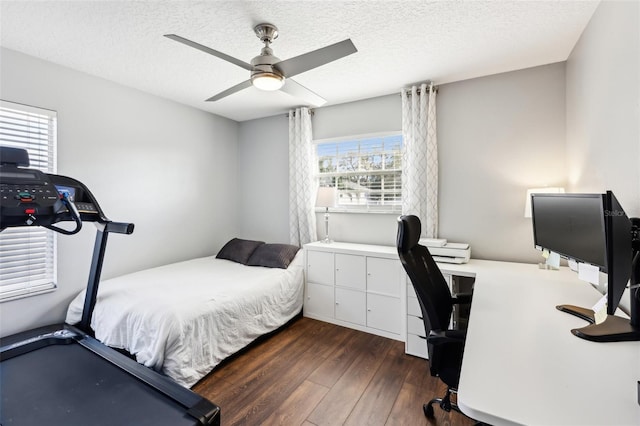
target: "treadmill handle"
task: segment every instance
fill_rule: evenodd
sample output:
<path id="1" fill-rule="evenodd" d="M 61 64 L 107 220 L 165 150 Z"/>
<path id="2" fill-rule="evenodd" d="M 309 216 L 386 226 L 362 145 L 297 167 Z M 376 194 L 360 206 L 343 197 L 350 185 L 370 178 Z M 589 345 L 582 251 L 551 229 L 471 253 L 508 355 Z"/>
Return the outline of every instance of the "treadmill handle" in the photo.
<path id="1" fill-rule="evenodd" d="M 56 232 L 61 233 L 65 235 L 72 235 L 78 233 L 82 228 L 82 222 L 78 211 L 74 203 L 70 199 L 69 194 L 65 192 L 61 194 L 61 200 L 69 212 L 76 225 L 76 228 L 72 230 L 66 230 L 62 228 L 52 225 L 44 225 L 45 228 L 50 229 Z"/>
<path id="2" fill-rule="evenodd" d="M 128 235 L 133 233 L 134 229 L 134 224 L 130 223 L 116 222 L 109 221 L 105 223 L 96 222 L 96 227 L 101 231 L 105 233 L 113 233 L 126 234 Z"/>

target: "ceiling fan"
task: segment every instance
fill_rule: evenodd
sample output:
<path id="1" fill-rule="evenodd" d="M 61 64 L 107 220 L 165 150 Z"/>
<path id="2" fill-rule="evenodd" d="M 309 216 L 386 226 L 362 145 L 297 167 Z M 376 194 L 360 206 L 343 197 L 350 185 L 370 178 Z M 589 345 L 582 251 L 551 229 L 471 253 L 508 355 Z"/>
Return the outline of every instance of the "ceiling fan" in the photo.
<path id="1" fill-rule="evenodd" d="M 269 91 L 280 90 L 305 101 L 315 106 L 320 106 L 327 102 L 322 97 L 291 79 L 294 76 L 357 52 L 356 48 L 350 39 L 345 40 L 286 60 L 281 60 L 274 55 L 270 45 L 278 36 L 278 30 L 273 24 L 263 23 L 254 27 L 254 31 L 264 44 L 260 54 L 247 63 L 221 52 L 174 34 L 167 34 L 166 37 L 222 59 L 234 64 L 251 72 L 250 79 L 236 85 L 205 100 L 208 101 L 216 101 L 248 87 L 253 86 L 259 89 Z"/>

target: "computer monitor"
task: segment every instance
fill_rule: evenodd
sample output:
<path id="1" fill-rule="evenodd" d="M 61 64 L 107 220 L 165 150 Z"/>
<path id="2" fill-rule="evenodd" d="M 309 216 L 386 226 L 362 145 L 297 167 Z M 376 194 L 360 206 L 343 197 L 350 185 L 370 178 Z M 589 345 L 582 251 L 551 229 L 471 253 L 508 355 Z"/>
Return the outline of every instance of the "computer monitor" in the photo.
<path id="1" fill-rule="evenodd" d="M 611 191 L 604 194 L 532 194 L 532 211 L 534 242 L 536 248 L 554 251 L 563 257 L 594 265 L 607 274 L 607 321 L 596 325 L 591 309 L 562 304 L 556 308 L 588 320 L 592 325 L 571 331 L 576 335 L 586 339 L 598 341 L 640 340 L 640 330 L 635 326 L 638 322 L 636 318 L 629 320 L 613 316 L 631 275 L 634 252 L 632 245 L 632 223 Z"/>
<path id="2" fill-rule="evenodd" d="M 603 272 L 607 272 L 607 259 L 605 217 L 605 194 L 548 194 L 532 194 L 532 214 L 534 241 L 536 248 L 549 250 L 559 254 L 563 257 L 595 265 Z"/>
<path id="3" fill-rule="evenodd" d="M 606 205 L 605 212 L 605 225 L 607 232 L 607 260 L 608 266 L 607 307 L 608 305 L 607 313 L 613 315 L 620 301 L 631 275 L 633 255 L 632 240 L 632 228 L 631 221 L 627 216 L 619 202 L 611 191 L 607 191 L 605 201 Z"/>

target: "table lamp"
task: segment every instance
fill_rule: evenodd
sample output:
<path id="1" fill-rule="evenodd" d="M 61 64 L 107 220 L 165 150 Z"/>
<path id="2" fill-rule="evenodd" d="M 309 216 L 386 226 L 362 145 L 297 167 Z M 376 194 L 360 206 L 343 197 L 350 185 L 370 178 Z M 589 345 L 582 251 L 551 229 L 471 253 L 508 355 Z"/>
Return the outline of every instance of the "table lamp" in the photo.
<path id="1" fill-rule="evenodd" d="M 316 201 L 316 207 L 323 207 L 326 209 L 324 214 L 325 222 L 325 238 L 320 242 L 326 243 L 330 243 L 332 242 L 329 237 L 329 207 L 335 207 L 336 203 L 337 193 L 336 187 L 319 187 L 318 189 Z"/>

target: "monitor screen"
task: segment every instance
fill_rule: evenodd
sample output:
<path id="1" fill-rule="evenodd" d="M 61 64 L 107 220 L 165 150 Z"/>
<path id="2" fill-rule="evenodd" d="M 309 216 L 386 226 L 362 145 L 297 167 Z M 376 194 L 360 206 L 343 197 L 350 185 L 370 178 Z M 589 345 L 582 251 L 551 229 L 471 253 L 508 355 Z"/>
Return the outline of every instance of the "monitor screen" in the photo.
<path id="1" fill-rule="evenodd" d="M 604 194 L 532 194 L 532 215 L 535 247 L 539 249 L 547 249 L 557 253 L 564 257 L 598 266 L 603 272 L 607 272 L 607 243 L 606 239 Z"/>

